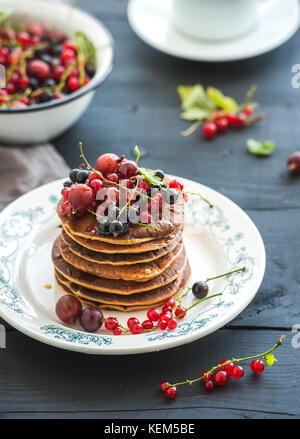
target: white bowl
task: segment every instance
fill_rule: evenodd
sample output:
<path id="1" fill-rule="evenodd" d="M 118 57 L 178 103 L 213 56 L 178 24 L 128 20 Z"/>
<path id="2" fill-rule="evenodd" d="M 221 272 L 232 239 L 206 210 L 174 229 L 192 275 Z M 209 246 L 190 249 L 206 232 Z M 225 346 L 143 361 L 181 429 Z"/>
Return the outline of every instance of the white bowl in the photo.
<path id="1" fill-rule="evenodd" d="M 97 52 L 97 71 L 90 83 L 77 91 L 65 97 L 64 99 L 19 109 L 0 109 L 0 142 L 14 144 L 25 144 L 45 142 L 61 134 L 75 123 L 85 111 L 94 96 L 95 90 L 106 78 L 112 69 L 113 53 L 113 38 L 103 23 L 87 13 L 75 8 L 54 1 L 46 2 L 39 0 L 0 0 L 0 9 L 9 9 L 18 14 L 24 14 L 33 21 L 37 20 L 49 27 L 53 26 L 67 31 L 71 21 L 74 30 L 84 32 L 93 43 Z"/>

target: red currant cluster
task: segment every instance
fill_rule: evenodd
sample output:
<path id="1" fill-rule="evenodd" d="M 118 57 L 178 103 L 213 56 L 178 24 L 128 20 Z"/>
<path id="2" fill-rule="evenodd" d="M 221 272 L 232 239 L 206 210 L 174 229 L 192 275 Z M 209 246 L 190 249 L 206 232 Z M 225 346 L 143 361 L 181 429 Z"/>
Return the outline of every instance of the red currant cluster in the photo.
<path id="1" fill-rule="evenodd" d="M 18 30 L 11 27 L 0 27 L 0 64 L 6 66 L 7 82 L 6 87 L 0 90 L 0 107 L 21 108 L 46 102 L 56 99 L 61 99 L 66 95 L 75 91 L 87 84 L 95 74 L 95 67 L 79 60 L 76 46 L 74 42 L 70 40 L 64 32 L 57 30 L 47 31 L 40 23 L 33 23 L 28 25 L 26 30 Z"/>
<path id="2" fill-rule="evenodd" d="M 62 193 L 64 200 L 62 207 L 63 212 L 69 216 L 82 216 L 88 211 L 96 214 L 98 221 L 98 227 L 100 235 L 120 235 L 127 232 L 130 223 L 150 224 L 153 215 L 161 216 L 163 203 L 174 204 L 183 190 L 183 185 L 177 180 L 171 181 L 167 186 L 164 182 L 164 173 L 160 170 L 153 171 L 154 183 L 148 180 L 141 174 L 136 162 L 129 160 L 124 156 L 120 157 L 112 153 L 107 153 L 100 156 L 96 162 L 96 169 L 92 169 L 86 162 L 90 170 L 84 169 L 73 169 L 69 174 L 70 179 L 65 181 Z M 183 196 L 187 201 L 187 195 Z"/>
<path id="3" fill-rule="evenodd" d="M 254 112 L 253 107 L 246 107 L 240 112 L 236 114 L 227 114 L 223 111 L 216 111 L 213 116 L 213 118 L 205 122 L 202 127 L 202 132 L 205 138 L 210 139 L 214 138 L 218 133 L 221 134 L 226 132 L 229 127 L 238 128 L 242 128 L 249 125 L 261 120 L 261 116 L 257 118 L 252 117 Z"/>
<path id="4" fill-rule="evenodd" d="M 272 352 L 280 346 L 284 337 L 283 335 L 276 344 L 269 350 L 261 354 L 244 358 L 231 360 L 227 359 L 222 361 L 216 366 L 209 370 L 204 372 L 200 377 L 192 380 L 188 380 L 174 384 L 171 384 L 167 382 L 162 382 L 160 386 L 161 390 L 165 393 L 168 398 L 175 398 L 177 395 L 177 387 L 186 384 L 192 384 L 201 380 L 204 384 L 205 390 L 209 392 L 213 390 L 215 386 L 222 386 L 226 384 L 230 377 L 234 379 L 241 379 L 244 375 L 244 368 L 239 365 L 240 362 L 253 359 L 250 365 L 252 372 L 256 374 L 260 374 L 264 371 L 265 365 L 264 359 L 267 359 L 268 355 L 272 355 Z"/>

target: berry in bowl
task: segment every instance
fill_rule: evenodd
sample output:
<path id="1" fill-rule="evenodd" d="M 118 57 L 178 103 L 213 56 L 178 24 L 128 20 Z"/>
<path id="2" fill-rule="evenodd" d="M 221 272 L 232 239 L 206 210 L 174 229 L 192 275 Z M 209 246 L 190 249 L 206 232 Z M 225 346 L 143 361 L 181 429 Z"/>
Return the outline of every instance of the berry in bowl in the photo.
<path id="1" fill-rule="evenodd" d="M 93 98 L 96 89 L 105 79 L 112 69 L 113 49 L 112 37 L 104 25 L 95 18 L 77 9 L 63 4 L 43 2 L 39 0 L 29 0 L 25 3 L 14 0 L 0 2 L 1 19 L 0 26 L 0 64 L 5 67 L 6 79 L 5 88 L 0 89 L 0 112 L 1 116 L 0 131 L 0 141 L 19 144 L 43 142 L 59 135 L 75 123 L 84 112 Z"/>

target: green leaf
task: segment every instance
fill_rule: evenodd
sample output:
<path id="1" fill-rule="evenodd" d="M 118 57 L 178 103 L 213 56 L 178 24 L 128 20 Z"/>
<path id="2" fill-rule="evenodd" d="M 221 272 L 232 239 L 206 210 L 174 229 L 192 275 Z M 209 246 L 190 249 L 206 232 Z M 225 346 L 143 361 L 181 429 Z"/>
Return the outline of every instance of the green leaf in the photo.
<path id="1" fill-rule="evenodd" d="M 13 13 L 13 11 L 9 9 L 5 10 L 0 10 L 0 23 L 1 23 L 9 18 Z"/>
<path id="2" fill-rule="evenodd" d="M 277 363 L 277 360 L 273 354 L 274 353 L 271 353 L 269 354 L 264 357 L 265 361 L 270 368 L 276 361 Z"/>
<path id="3" fill-rule="evenodd" d="M 272 154 L 274 151 L 275 147 L 275 143 L 272 141 L 267 140 L 263 141 L 257 141 L 253 139 L 248 139 L 247 142 L 247 147 L 249 152 L 253 154 L 264 156 L 268 156 Z"/>
<path id="4" fill-rule="evenodd" d="M 203 120 L 208 118 L 210 113 L 209 112 L 209 111 L 199 108 L 198 108 L 194 107 L 196 108 L 191 108 L 181 113 L 181 118 L 185 120 L 191 121 L 198 120 Z"/>
<path id="5" fill-rule="evenodd" d="M 225 96 L 221 91 L 213 87 L 208 87 L 207 90 L 207 94 L 210 99 L 220 108 L 224 110 L 225 112 L 230 113 L 234 113 L 238 112 L 239 107 L 237 103 L 233 98 Z"/>
<path id="6" fill-rule="evenodd" d="M 213 111 L 216 107 L 215 105 L 207 95 L 202 85 L 197 83 L 195 86 L 179 86 L 177 90 L 181 98 L 182 104 L 182 108 L 184 111 L 188 110 L 192 108 L 196 108 L 208 111 Z"/>
<path id="7" fill-rule="evenodd" d="M 93 44 L 84 33 L 78 31 L 74 33 L 75 44 L 78 51 L 81 52 L 85 59 L 87 63 L 88 64 L 92 64 L 90 65 L 96 66 L 96 50 Z"/>
<path id="8" fill-rule="evenodd" d="M 155 171 L 151 169 L 143 168 L 138 167 L 139 172 L 144 176 L 147 181 L 154 185 L 161 186 L 163 182 L 163 180 L 159 177 L 155 175 Z"/>

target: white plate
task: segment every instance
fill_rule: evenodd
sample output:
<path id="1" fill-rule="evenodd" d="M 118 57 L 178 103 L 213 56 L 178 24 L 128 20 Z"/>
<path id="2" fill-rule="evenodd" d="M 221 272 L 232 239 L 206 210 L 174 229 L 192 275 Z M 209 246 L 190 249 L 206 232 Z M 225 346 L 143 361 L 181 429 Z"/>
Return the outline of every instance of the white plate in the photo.
<path id="1" fill-rule="evenodd" d="M 170 22 L 170 16 L 171 0 L 130 0 L 127 9 L 129 23 L 138 36 L 151 46 L 170 55 L 193 60 L 214 62 L 238 60 L 248 58 L 265 53 L 279 46 L 288 40 L 298 30 L 300 19 L 298 0 L 267 0 L 259 3 L 259 23 L 253 31 L 237 39 L 209 42 L 190 38 L 179 31 Z"/>
<path id="2" fill-rule="evenodd" d="M 60 232 L 59 221 L 56 215 L 56 205 L 62 185 L 61 180 L 42 186 L 21 197 L 7 207 L 0 215 L 0 316 L 10 324 L 25 334 L 45 343 L 66 349 L 95 354 L 126 354 L 161 350 L 187 343 L 205 336 L 221 327 L 233 319 L 246 307 L 256 294 L 264 276 L 266 259 L 263 241 L 256 227 L 246 214 L 234 203 L 212 189 L 189 180 L 181 179 L 185 186 L 185 190 L 199 192 L 213 203 L 215 207 L 211 208 L 197 197 L 190 198 L 187 204 L 184 238 L 192 270 L 192 277 L 189 283 L 215 276 L 239 267 L 246 266 L 247 270 L 240 274 L 210 282 L 210 294 L 221 291 L 223 295 L 205 302 L 191 310 L 175 331 L 157 331 L 145 334 L 115 336 L 101 327 L 98 333 L 86 333 L 78 327 L 68 326 L 59 321 L 55 313 L 55 304 L 58 297 L 63 294 L 55 282 L 53 266 L 51 260 L 51 247 L 55 238 Z M 140 319 L 145 319 L 146 311 L 126 313 L 105 310 L 105 316 L 115 316 L 125 325 L 128 318 L 134 315 Z M 191 293 L 184 299 L 185 306 L 192 303 L 196 300 Z M 50 290 L 44 287 L 49 284 L 53 287 Z"/>

